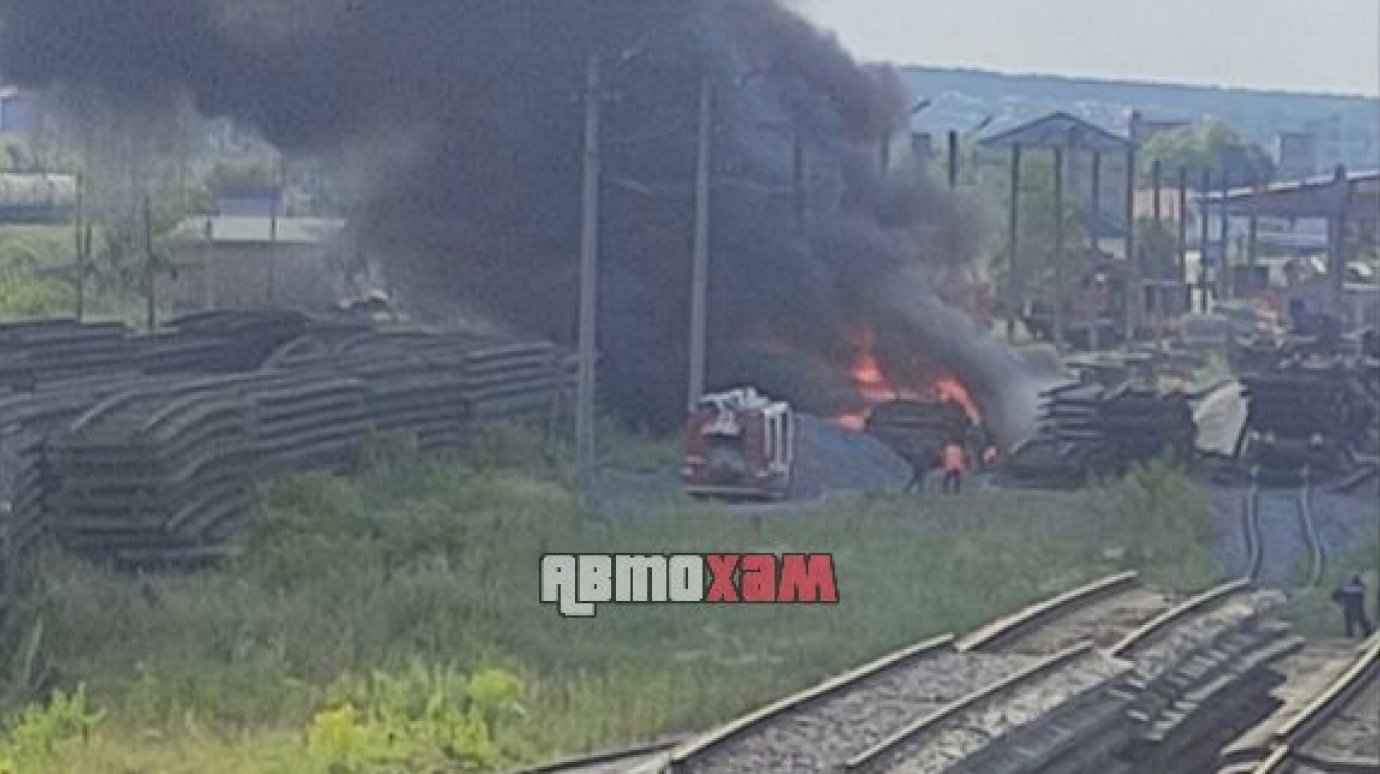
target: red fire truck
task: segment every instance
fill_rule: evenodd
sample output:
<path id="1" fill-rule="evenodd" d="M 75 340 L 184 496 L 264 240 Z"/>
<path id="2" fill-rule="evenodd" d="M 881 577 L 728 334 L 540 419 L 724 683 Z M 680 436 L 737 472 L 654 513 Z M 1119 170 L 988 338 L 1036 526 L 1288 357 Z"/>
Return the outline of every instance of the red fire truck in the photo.
<path id="1" fill-rule="evenodd" d="M 681 472 L 683 488 L 690 495 L 739 499 L 784 499 L 789 493 L 794 458 L 795 430 L 792 412 L 787 403 L 769 400 L 750 387 L 702 396 L 687 421 L 685 437 L 686 449 Z"/>

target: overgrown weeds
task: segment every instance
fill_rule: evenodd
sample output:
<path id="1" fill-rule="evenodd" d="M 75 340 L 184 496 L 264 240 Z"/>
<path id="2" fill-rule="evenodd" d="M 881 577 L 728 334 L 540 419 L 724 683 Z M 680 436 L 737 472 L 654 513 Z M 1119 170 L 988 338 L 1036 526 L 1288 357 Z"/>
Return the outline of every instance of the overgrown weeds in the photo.
<path id="1" fill-rule="evenodd" d="M 16 612 L 17 632 L 43 621 L 43 657 L 68 697 L 82 684 L 82 714 L 99 717 L 24 771 L 81 771 L 93 761 L 143 772 L 343 771 L 484 769 L 713 723 L 889 649 L 948 631 L 963 631 L 1012 608 L 1106 573 L 1133 567 L 1180 586 L 1203 586 L 1216 575 L 1206 548 L 1207 510 L 1171 465 L 1151 466 L 1119 482 L 1082 493 L 977 492 L 958 498 L 878 496 L 841 499 L 822 506 L 747 516 L 715 504 L 659 499 L 617 524 L 588 520 L 562 466 L 533 463 L 541 438 L 508 429 L 479 440 L 472 457 L 421 458 L 408 446 L 379 442 L 354 477 L 301 476 L 265 489 L 245 536 L 242 556 L 217 572 L 183 576 L 120 576 L 56 554 L 35 559 Z M 838 606 L 605 606 L 594 620 L 567 620 L 537 601 L 538 558 L 545 552 L 721 551 L 832 552 L 842 596 Z M 25 722 L 21 713 L 10 724 L 12 741 Z"/>

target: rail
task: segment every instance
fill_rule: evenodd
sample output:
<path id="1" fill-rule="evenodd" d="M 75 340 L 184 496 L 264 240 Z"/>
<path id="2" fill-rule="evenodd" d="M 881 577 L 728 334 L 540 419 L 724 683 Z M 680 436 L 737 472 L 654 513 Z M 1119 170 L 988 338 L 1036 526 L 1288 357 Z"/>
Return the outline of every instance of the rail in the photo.
<path id="1" fill-rule="evenodd" d="M 1274 735 L 1275 748 L 1267 758 L 1253 770 L 1253 774 L 1281 774 L 1289 769 L 1298 758 L 1304 747 L 1362 691 L 1380 677 L 1380 633 L 1369 639 L 1352 665 L 1326 689 L 1309 703 L 1300 713 L 1279 728 Z"/>
<path id="2" fill-rule="evenodd" d="M 902 729 L 846 762 L 843 771 L 869 771 L 889 757 L 898 754 L 901 749 L 926 732 L 980 704 L 1065 667 L 1073 662 L 1096 652 L 1092 642 L 1085 642 L 1042 660 L 1012 675 L 966 695 Z"/>
<path id="3" fill-rule="evenodd" d="M 1301 470 L 1300 485 L 1293 499 L 1308 557 L 1308 570 L 1306 576 L 1306 587 L 1315 588 L 1321 583 L 1326 567 L 1326 552 L 1318 531 L 1313 505 L 1315 487 L 1310 469 L 1306 467 Z M 1242 525 L 1247 554 L 1247 565 L 1244 575 L 1252 581 L 1259 581 L 1264 570 L 1265 532 L 1262 527 L 1261 502 L 1262 491 L 1259 482 L 1259 465 L 1251 470 L 1251 482 L 1244 499 Z"/>
<path id="4" fill-rule="evenodd" d="M 1188 600 L 1147 622 L 1129 634 L 1111 649 L 1110 654 L 1115 657 L 1125 658 L 1177 623 L 1190 616 L 1219 604 L 1229 597 L 1250 589 L 1249 579 L 1238 579 L 1211 589 Z"/>
<path id="5" fill-rule="evenodd" d="M 863 680 L 900 665 L 933 657 L 942 653 L 955 651 L 953 634 L 946 634 L 897 651 L 843 674 L 755 711 L 692 741 L 676 750 L 671 757 L 672 771 L 689 763 L 692 759 L 771 722 L 792 711 L 826 697 L 844 692 Z"/>
<path id="6" fill-rule="evenodd" d="M 1033 628 L 1042 626 L 1059 617 L 1067 615 L 1088 605 L 1135 586 L 1138 582 L 1138 575 L 1134 570 L 1105 577 L 1045 600 L 1033 604 L 1013 614 L 996 620 L 965 636 L 958 644 L 958 650 L 979 652 L 999 648 L 1018 638 Z"/>

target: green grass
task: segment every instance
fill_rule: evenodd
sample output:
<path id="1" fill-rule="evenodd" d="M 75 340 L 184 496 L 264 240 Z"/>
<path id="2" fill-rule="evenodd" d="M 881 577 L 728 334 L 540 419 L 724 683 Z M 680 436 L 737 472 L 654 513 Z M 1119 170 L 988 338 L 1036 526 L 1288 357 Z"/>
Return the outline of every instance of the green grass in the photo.
<path id="1" fill-rule="evenodd" d="M 39 642 L 23 673 L 68 693 L 83 685 L 83 711 L 37 699 L 26 720 L 12 716 L 10 740 L 0 751 L 29 772 L 332 772 L 479 768 L 615 744 L 670 731 L 702 728 L 897 647 L 945 632 L 961 632 L 1031 601 L 1128 566 L 1147 570 L 1152 581 L 1201 588 L 1219 575 L 1207 549 L 1208 511 L 1180 476 L 1158 465 L 1116 484 L 1076 494 L 990 492 L 955 498 L 859 497 L 796 513 L 745 516 L 689 501 L 651 502 L 641 515 L 613 523 L 586 518 L 563 473 L 540 465 L 514 466 L 510 454 L 541 443 L 500 433 L 460 462 L 419 459 L 385 448 L 355 477 L 304 476 L 270 486 L 262 495 L 239 558 L 220 572 L 170 577 L 117 575 L 52 553 L 35 560 L 16 612 L 9 653 Z M 537 602 L 537 564 L 543 552 L 768 551 L 834 552 L 842 603 L 823 607 L 605 606 L 594 620 L 567 620 Z"/>
<path id="2" fill-rule="evenodd" d="M 1380 584 L 1380 574 L 1377 570 L 1377 559 L 1380 555 L 1380 537 L 1360 545 L 1342 556 L 1329 558 L 1327 571 L 1317 588 L 1300 588 L 1293 596 L 1290 606 L 1290 615 L 1295 628 L 1305 636 L 1334 638 L 1345 636 L 1341 607 L 1330 596 L 1355 574 L 1360 573 L 1368 589 L 1366 601 L 1368 614 L 1374 624 L 1380 615 L 1375 605 L 1375 590 Z M 1306 570 L 1301 564 L 1294 574 L 1299 587 L 1303 587 Z"/>

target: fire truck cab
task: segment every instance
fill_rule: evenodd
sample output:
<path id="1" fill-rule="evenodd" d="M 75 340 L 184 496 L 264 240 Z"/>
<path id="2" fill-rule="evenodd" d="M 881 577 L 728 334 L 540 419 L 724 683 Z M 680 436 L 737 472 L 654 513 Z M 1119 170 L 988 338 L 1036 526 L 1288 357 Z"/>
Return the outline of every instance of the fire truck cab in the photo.
<path id="1" fill-rule="evenodd" d="M 750 387 L 702 396 L 693 409 L 686 424 L 685 441 L 686 447 L 681 473 L 683 490 L 692 496 L 776 500 L 788 497 L 794 460 L 795 430 L 791 408 L 787 403 L 771 400 Z"/>

